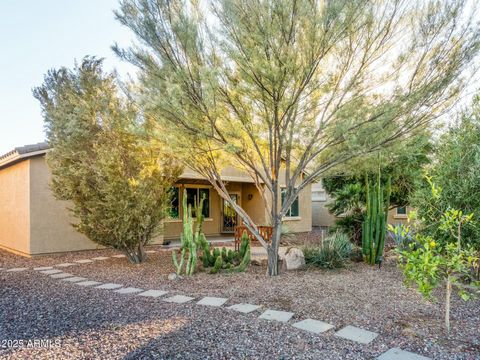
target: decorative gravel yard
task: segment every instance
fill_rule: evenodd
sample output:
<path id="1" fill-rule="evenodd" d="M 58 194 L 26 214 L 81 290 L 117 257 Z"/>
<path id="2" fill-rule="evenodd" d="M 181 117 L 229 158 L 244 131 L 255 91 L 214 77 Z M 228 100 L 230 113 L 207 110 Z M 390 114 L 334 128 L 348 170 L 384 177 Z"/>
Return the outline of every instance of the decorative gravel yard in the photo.
<path id="1" fill-rule="evenodd" d="M 199 273 L 191 278 L 168 280 L 168 274 L 172 273 L 171 252 L 152 246 L 147 263 L 133 266 L 111 249 L 28 259 L 2 252 L 0 256 L 0 300 L 0 340 L 52 340 L 52 347 L 32 349 L 4 346 L 0 351 L 0 357 L 12 359 L 39 358 L 162 358 L 195 359 L 214 358 L 237 359 L 250 358 L 278 359 L 283 358 L 330 359 L 373 359 L 395 347 L 435 359 L 480 359 L 480 301 L 465 303 L 455 297 L 452 318 L 453 330 L 449 338 L 444 332 L 442 307 L 426 302 L 417 292 L 405 288 L 393 259 L 388 259 L 380 270 L 361 263 L 354 263 L 342 270 L 310 270 L 284 273 L 277 278 L 267 278 L 263 266 L 251 266 L 246 273 L 214 275 Z M 349 325 L 380 334 L 366 345 L 341 338 L 334 334 Z M 258 317 L 268 309 L 293 313 L 287 322 L 265 320 Z M 305 319 L 315 319 L 322 332 L 318 334 L 304 330 Z M 177 295 L 195 298 L 179 304 L 162 300 Z M 244 313 L 237 310 L 240 303 L 256 305 Z M 137 296 L 143 290 L 159 290 L 141 296 Z M 50 271 L 60 269 L 71 277 Z M 85 278 L 76 282 L 67 281 L 74 277 Z M 88 263 L 80 261 L 94 258 L 98 259 Z M 22 268 L 26 270 L 7 271 Z"/>

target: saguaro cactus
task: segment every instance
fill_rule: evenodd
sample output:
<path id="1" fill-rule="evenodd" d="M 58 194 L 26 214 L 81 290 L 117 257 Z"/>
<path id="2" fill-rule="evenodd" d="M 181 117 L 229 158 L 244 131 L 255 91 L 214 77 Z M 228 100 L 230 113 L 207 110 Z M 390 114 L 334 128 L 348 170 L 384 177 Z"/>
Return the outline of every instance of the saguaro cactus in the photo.
<path id="1" fill-rule="evenodd" d="M 383 254 L 386 232 L 389 204 L 390 206 L 391 180 L 390 175 L 387 180 L 386 189 L 381 185 L 381 173 L 379 169 L 376 184 L 370 187 L 368 176 L 366 176 L 366 211 L 365 218 L 362 224 L 362 253 L 366 262 L 373 265 L 379 263 Z"/>

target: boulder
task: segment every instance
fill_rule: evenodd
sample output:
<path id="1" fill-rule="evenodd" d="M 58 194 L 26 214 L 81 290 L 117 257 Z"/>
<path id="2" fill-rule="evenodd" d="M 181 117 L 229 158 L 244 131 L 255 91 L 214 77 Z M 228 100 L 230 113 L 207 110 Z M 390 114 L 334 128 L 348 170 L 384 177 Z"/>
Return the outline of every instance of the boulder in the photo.
<path id="1" fill-rule="evenodd" d="M 303 269 L 305 266 L 305 258 L 303 253 L 301 249 L 297 248 L 290 248 L 285 254 L 284 259 L 286 270 L 294 270 Z"/>
<path id="2" fill-rule="evenodd" d="M 180 276 L 175 273 L 170 273 L 168 276 L 168 280 L 171 280 L 172 281 L 180 278 Z"/>

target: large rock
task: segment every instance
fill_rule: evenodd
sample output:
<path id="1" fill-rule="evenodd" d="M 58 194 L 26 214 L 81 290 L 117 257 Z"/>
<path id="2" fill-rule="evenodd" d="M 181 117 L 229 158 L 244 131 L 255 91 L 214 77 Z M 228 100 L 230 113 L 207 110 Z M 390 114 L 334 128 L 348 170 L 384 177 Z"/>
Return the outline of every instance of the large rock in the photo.
<path id="1" fill-rule="evenodd" d="M 301 249 L 295 248 L 290 248 L 286 253 L 284 258 L 284 262 L 287 270 L 292 270 L 303 269 L 305 266 L 305 260 L 304 255 Z"/>

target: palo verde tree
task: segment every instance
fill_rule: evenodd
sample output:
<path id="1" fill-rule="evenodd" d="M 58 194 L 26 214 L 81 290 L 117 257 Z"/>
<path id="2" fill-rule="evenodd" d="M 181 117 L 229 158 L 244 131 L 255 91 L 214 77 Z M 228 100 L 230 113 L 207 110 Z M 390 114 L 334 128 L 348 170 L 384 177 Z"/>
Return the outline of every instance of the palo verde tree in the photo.
<path id="1" fill-rule="evenodd" d="M 170 199 L 169 190 L 179 173 L 178 168 L 155 142 L 150 141 L 144 129 L 146 123 L 129 97 L 120 95 L 114 74 L 102 73 L 102 60 L 86 57 L 74 70 L 62 68 L 48 72 L 42 86 L 35 88 L 34 95 L 41 103 L 48 141 L 52 148 L 46 156 L 53 175 L 51 187 L 56 198 L 72 201 L 72 213 L 78 220 L 74 225 L 77 230 L 96 243 L 124 251 L 130 261 L 135 263 L 142 262 L 145 258 L 144 247 L 156 232 L 162 219 L 166 216 Z"/>
<path id="2" fill-rule="evenodd" d="M 452 0 L 415 2 L 403 0 L 384 1 L 318 0 L 216 0 L 212 1 L 122 0 L 116 18 L 135 33 L 139 42 L 128 49 L 114 48 L 119 55 L 139 67 L 143 105 L 158 120 L 159 136 L 176 148 L 186 164 L 206 177 L 222 198 L 231 203 L 247 227 L 268 251 L 268 274 L 278 275 L 278 254 L 282 219 L 300 192 L 327 171 L 353 158 L 384 148 L 441 115 L 453 102 L 462 88 L 461 76 L 479 51 L 479 30 L 472 20 L 475 15 L 463 0 Z M 221 177 L 221 167 L 230 163 L 250 174 L 266 204 L 273 230 L 271 244 L 263 240 L 256 225 L 240 205 L 233 202 Z M 285 187 L 282 201 L 281 186 Z"/>

